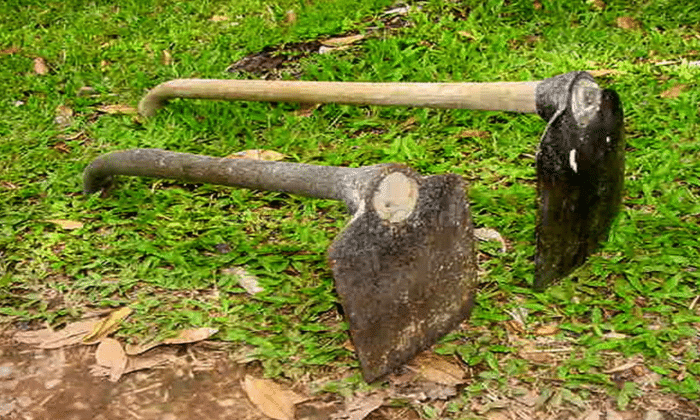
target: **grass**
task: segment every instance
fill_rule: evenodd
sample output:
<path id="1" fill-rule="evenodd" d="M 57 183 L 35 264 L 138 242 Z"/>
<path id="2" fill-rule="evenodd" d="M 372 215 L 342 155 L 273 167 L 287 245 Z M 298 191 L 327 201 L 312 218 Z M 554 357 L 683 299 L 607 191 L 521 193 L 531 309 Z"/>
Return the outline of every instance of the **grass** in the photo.
<path id="1" fill-rule="evenodd" d="M 463 393 L 468 396 L 506 387 L 513 380 L 549 388 L 554 380 L 568 399 L 589 398 L 597 392 L 609 393 L 624 408 L 642 395 L 633 381 L 615 382 L 605 371 L 610 361 L 641 355 L 647 367 L 660 375 L 661 389 L 686 399 L 700 398 L 698 343 L 699 305 L 690 305 L 699 293 L 700 182 L 699 67 L 686 64 L 700 59 L 700 7 L 679 1 L 608 2 L 602 11 L 589 2 L 475 1 L 425 1 L 406 16 L 407 27 L 390 28 L 381 12 L 392 4 L 387 0 L 143 2 L 72 1 L 7 1 L 10 12 L 0 15 L 0 87 L 0 317 L 5 322 L 65 324 L 90 307 L 132 306 L 136 312 L 118 335 L 134 339 L 200 325 L 219 328 L 218 339 L 250 347 L 250 357 L 260 360 L 269 376 L 302 377 L 358 367 L 355 357 L 344 346 L 347 326 L 340 317 L 324 252 L 348 219 L 340 203 L 205 185 L 197 186 L 145 179 L 122 179 L 108 197 L 80 195 L 81 171 L 101 153 L 133 147 L 154 147 L 220 156 L 260 147 L 286 153 L 289 161 L 354 166 L 394 161 L 406 163 L 426 174 L 454 172 L 467 178 L 474 223 L 498 230 L 513 246 L 506 254 L 495 254 L 490 244 L 482 244 L 482 286 L 469 327 L 445 337 L 437 352 L 457 355 L 475 372 L 475 379 Z M 625 203 L 608 242 L 578 272 L 541 293 L 532 293 L 534 239 L 534 152 L 545 123 L 535 116 L 486 112 L 324 105 L 307 118 L 294 112 L 298 105 L 175 101 L 148 121 L 96 112 L 96 106 L 135 103 L 149 88 L 175 77 L 233 77 L 223 72 L 232 62 L 264 48 L 360 32 L 368 37 L 350 50 L 304 57 L 280 77 L 310 80 L 367 81 L 492 81 L 540 79 L 576 69 L 616 69 L 598 80 L 624 98 L 628 147 Z M 525 341 L 535 342 L 539 326 L 557 325 L 556 341 L 573 349 L 557 363 L 540 365 L 518 356 L 521 344 L 506 327 L 515 312 L 527 314 Z M 258 277 L 266 292 L 251 298 L 224 269 L 241 265 Z M 55 122 L 59 106 L 71 108 L 72 116 L 64 128 Z M 80 221 L 84 227 L 66 231 L 47 219 Z M 32 68 L 36 56 L 45 59 L 49 73 L 39 76 Z M 638 26 L 625 29 L 621 17 L 631 17 Z M 79 88 L 93 87 L 94 95 L 80 96 Z M 212 23 L 211 16 L 226 16 L 228 20 Z M 681 85 L 681 92 L 668 95 L 669 89 Z M 163 59 L 163 49 L 169 52 L 172 62 Z"/>

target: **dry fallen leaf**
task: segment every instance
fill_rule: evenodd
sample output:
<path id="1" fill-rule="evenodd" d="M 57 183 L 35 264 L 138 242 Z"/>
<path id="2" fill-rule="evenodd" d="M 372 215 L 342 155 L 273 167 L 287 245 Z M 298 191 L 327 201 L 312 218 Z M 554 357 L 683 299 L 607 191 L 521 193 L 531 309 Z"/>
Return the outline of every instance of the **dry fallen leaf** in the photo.
<path id="1" fill-rule="evenodd" d="M 231 159 L 241 158 L 258 160 L 271 161 L 279 161 L 285 159 L 286 155 L 275 151 L 258 149 L 253 149 L 235 153 L 226 157 Z"/>
<path id="2" fill-rule="evenodd" d="M 113 312 L 107 317 L 99 321 L 88 335 L 83 340 L 83 344 L 94 344 L 118 329 L 122 321 L 128 317 L 133 311 L 130 307 L 123 307 Z"/>
<path id="3" fill-rule="evenodd" d="M 197 342 L 205 340 L 209 338 L 218 332 L 218 329 L 212 328 L 202 327 L 204 328 L 188 329 L 182 330 L 174 337 L 169 338 L 164 340 L 163 343 L 168 345 L 175 344 L 185 344 Z"/>
<path id="4" fill-rule="evenodd" d="M 413 369 L 417 370 L 420 375 L 425 379 L 429 381 L 444 385 L 456 386 L 464 382 L 464 370 L 457 364 L 443 357 L 428 351 L 420 354 L 413 359 L 409 366 Z"/>
<path id="5" fill-rule="evenodd" d="M 332 38 L 321 41 L 322 45 L 333 47 L 338 47 L 343 46 L 350 45 L 365 38 L 365 36 L 361 34 L 357 34 L 359 35 L 354 35 L 342 37 Z"/>
<path id="6" fill-rule="evenodd" d="M 121 345 L 117 340 L 110 338 L 106 338 L 101 341 L 96 350 L 95 357 L 98 365 L 109 369 L 109 380 L 112 382 L 117 382 L 124 372 L 128 363 L 128 359 Z"/>
<path id="7" fill-rule="evenodd" d="M 41 57 L 37 57 L 35 58 L 34 59 L 34 63 L 33 67 L 34 71 L 37 75 L 44 75 L 48 74 L 49 70 L 48 66 L 46 64 L 45 60 Z"/>
<path id="8" fill-rule="evenodd" d="M 130 373 L 136 371 L 149 369 L 163 365 L 175 362 L 177 359 L 176 353 L 179 351 L 175 348 L 164 348 L 160 349 L 154 350 L 155 353 L 150 352 L 145 355 L 141 355 L 137 357 L 129 357 L 124 373 Z"/>
<path id="9" fill-rule="evenodd" d="M 16 53 L 20 51 L 20 48 L 15 46 L 14 46 L 1 50 L 0 51 L 0 55 L 11 55 Z"/>
<path id="10" fill-rule="evenodd" d="M 83 223 L 75 221 L 66 220 L 60 219 L 49 219 L 45 222 L 49 222 L 57 225 L 64 229 L 68 230 L 72 230 L 81 228 L 83 227 Z"/>
<path id="11" fill-rule="evenodd" d="M 618 17 L 616 21 L 618 27 L 622 29 L 631 30 L 635 30 L 640 28 L 640 24 L 634 19 L 630 17 L 626 16 L 621 16 L 623 17 Z"/>
<path id="12" fill-rule="evenodd" d="M 294 10 L 290 9 L 285 13 L 285 22 L 289 24 L 296 22 L 297 18 L 296 12 Z"/>
<path id="13" fill-rule="evenodd" d="M 362 420 L 375 410 L 382 406 L 386 397 L 384 393 L 380 392 L 355 398 L 348 403 L 345 410 L 335 413 L 330 418 L 333 420 Z"/>
<path id="14" fill-rule="evenodd" d="M 254 295 L 265 290 L 259 286 L 258 279 L 253 275 L 247 272 L 244 268 L 238 267 L 234 267 L 232 268 L 227 268 L 222 270 L 222 274 L 234 276 L 238 278 L 239 283 L 249 294 Z"/>
<path id="15" fill-rule="evenodd" d="M 187 329 L 179 331 L 175 337 L 165 339 L 151 340 L 147 340 L 137 344 L 127 344 L 126 349 L 126 353 L 129 355 L 135 355 L 140 354 L 153 348 L 162 345 L 172 345 L 193 343 L 205 340 L 218 332 L 219 329 L 203 327 L 205 328 Z"/>
<path id="16" fill-rule="evenodd" d="M 458 31 L 457 34 L 470 40 L 474 40 L 477 38 L 473 37 L 475 36 L 469 32 L 465 31 Z"/>
<path id="17" fill-rule="evenodd" d="M 56 109 L 56 116 L 54 122 L 61 128 L 65 128 L 71 125 L 72 119 L 74 114 L 73 110 L 69 107 L 64 105 L 59 105 Z"/>
<path id="18" fill-rule="evenodd" d="M 533 4 L 533 8 L 536 10 L 538 10 L 542 9 L 542 3 L 540 1 L 536 0 L 534 0 Z"/>
<path id="19" fill-rule="evenodd" d="M 84 320 L 66 325 L 63 329 L 56 331 L 47 328 L 41 330 L 21 332 L 16 333 L 13 337 L 17 342 L 34 345 L 42 349 L 53 349 L 65 347 L 81 343 L 84 336 L 88 334 L 91 329 L 99 322 L 96 320 Z"/>
<path id="20" fill-rule="evenodd" d="M 313 113 L 315 110 L 319 108 L 321 104 L 315 103 L 317 104 L 309 103 L 302 103 L 299 109 L 294 112 L 295 115 L 301 117 L 309 117 L 314 114 Z"/>
<path id="21" fill-rule="evenodd" d="M 554 335 L 559 332 L 559 329 L 557 325 L 553 324 L 549 324 L 547 325 L 543 325 L 538 327 L 534 330 L 534 334 L 538 336 L 547 336 Z"/>
<path id="22" fill-rule="evenodd" d="M 589 70 L 587 71 L 591 76 L 596 77 L 601 77 L 611 75 L 618 75 L 622 73 L 618 70 L 610 69 L 599 69 L 597 70 Z"/>
<path id="23" fill-rule="evenodd" d="M 223 15 L 213 15 L 209 20 L 213 22 L 219 22 L 228 21 L 229 19 L 227 16 Z"/>
<path id="24" fill-rule="evenodd" d="M 500 252 L 507 252 L 507 244 L 499 232 L 493 229 L 487 228 L 478 228 L 474 230 L 474 237 L 481 241 L 496 241 L 500 243 L 501 247 Z"/>
<path id="25" fill-rule="evenodd" d="M 601 10 L 605 9 L 606 5 L 603 0 L 592 0 L 592 3 L 594 7 L 600 10 Z"/>
<path id="26" fill-rule="evenodd" d="M 680 84 L 672 87 L 664 91 L 660 94 L 661 98 L 668 99 L 673 99 L 678 97 L 682 91 L 686 89 L 688 85 Z"/>
<path id="27" fill-rule="evenodd" d="M 267 416 L 277 420 L 294 420 L 295 404 L 306 400 L 307 398 L 302 396 L 287 388 L 282 386 L 271 380 L 255 378 L 247 374 L 241 384 L 251 402 L 262 412 Z"/>
<path id="28" fill-rule="evenodd" d="M 136 115 L 138 112 L 136 108 L 127 105 L 117 104 L 112 105 L 107 105 L 96 107 L 97 111 L 104 113 L 111 114 L 117 114 Z"/>
<path id="29" fill-rule="evenodd" d="M 162 64 L 167 66 L 172 64 L 173 61 L 171 53 L 167 50 L 163 50 L 162 53 Z"/>
<path id="30" fill-rule="evenodd" d="M 458 136 L 461 138 L 477 138 L 484 139 L 489 137 L 491 132 L 479 130 L 468 130 L 470 129 L 460 132 Z"/>

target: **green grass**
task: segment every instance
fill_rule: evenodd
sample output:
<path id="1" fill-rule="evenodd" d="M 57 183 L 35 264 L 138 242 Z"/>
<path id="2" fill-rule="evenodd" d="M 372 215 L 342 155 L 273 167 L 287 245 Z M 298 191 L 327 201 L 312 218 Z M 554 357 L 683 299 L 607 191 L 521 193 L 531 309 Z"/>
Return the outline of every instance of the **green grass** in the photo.
<path id="1" fill-rule="evenodd" d="M 540 10 L 530 1 L 426 1 L 406 18 L 412 25 L 398 29 L 382 28 L 382 11 L 392 3 L 387 0 L 142 2 L 12 1 L 0 18 L 0 49 L 19 48 L 17 53 L 0 55 L 0 314 L 6 322 L 47 320 L 56 326 L 74 319 L 87 307 L 132 306 L 136 312 L 118 335 L 135 338 L 196 326 L 219 327 L 218 339 L 249 345 L 270 376 L 297 377 L 358 366 L 354 356 L 342 346 L 347 337 L 325 258 L 326 248 L 349 219 L 340 203 L 205 185 L 197 186 L 144 179 L 122 179 L 108 197 L 80 195 L 82 171 L 91 160 L 105 152 L 133 147 L 155 147 L 220 156 L 255 147 L 287 153 L 289 161 L 355 166 L 394 161 L 407 163 L 425 174 L 455 172 L 467 178 L 474 224 L 497 229 L 512 245 L 510 252 L 483 260 L 482 284 L 470 328 L 447 336 L 437 351 L 457 355 L 476 371 L 476 379 L 464 392 L 469 395 L 508 385 L 510 379 L 548 387 L 544 378 L 555 378 L 565 390 L 587 399 L 596 388 L 615 396 L 622 407 L 637 395 L 633 382 L 618 387 L 604 371 L 612 353 L 616 357 L 644 356 L 645 365 L 661 375 L 662 389 L 686 398 L 700 398 L 698 343 L 699 308 L 688 309 L 699 292 L 700 180 L 700 67 L 683 63 L 700 60 L 700 7 L 679 1 L 610 2 L 602 12 L 588 2 L 543 2 Z M 599 78 L 600 83 L 617 90 L 624 102 L 628 143 L 625 204 L 608 242 L 581 270 L 542 293 L 532 293 L 535 213 L 534 152 L 545 123 L 536 116 L 486 112 L 324 105 L 307 118 L 295 114 L 298 105 L 175 101 L 149 121 L 97 113 L 95 107 L 108 104 L 134 104 L 151 87 L 175 77 L 233 77 L 224 70 L 236 60 L 269 46 L 336 36 L 350 32 L 367 33 L 367 38 L 350 50 L 302 58 L 300 79 L 350 81 L 495 81 L 540 79 L 573 70 L 616 69 L 618 73 Z M 528 309 L 527 328 L 553 323 L 560 325 L 556 339 L 575 350 L 556 366 L 536 366 L 520 358 L 503 325 L 519 307 Z M 266 292 L 251 298 L 221 270 L 241 265 L 258 277 Z M 54 123 L 58 106 L 68 106 L 74 114 L 68 128 Z M 70 232 L 48 222 L 49 218 L 81 221 L 85 226 Z M 626 15 L 641 23 L 639 30 L 620 29 L 615 20 Z M 51 71 L 42 77 L 33 72 L 33 58 L 44 57 Z M 676 98 L 661 98 L 661 93 L 680 83 L 687 86 Z M 461 137 L 464 130 L 487 130 L 485 138 Z M 94 87 L 96 95 L 78 96 L 79 88 Z M 162 50 L 171 52 L 173 64 L 163 64 Z M 227 15 L 228 21 L 209 22 L 213 15 Z M 287 10 L 295 10 L 296 21 L 287 22 Z M 224 243 L 231 252 L 216 251 Z"/>

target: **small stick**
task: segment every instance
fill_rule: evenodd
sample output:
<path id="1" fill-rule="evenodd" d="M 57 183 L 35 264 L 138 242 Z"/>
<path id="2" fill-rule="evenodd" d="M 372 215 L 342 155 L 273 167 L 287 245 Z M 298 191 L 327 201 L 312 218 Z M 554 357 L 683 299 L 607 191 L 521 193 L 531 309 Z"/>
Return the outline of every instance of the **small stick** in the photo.
<path id="1" fill-rule="evenodd" d="M 424 107 L 454 109 L 496 110 L 526 113 L 536 113 L 535 90 L 539 81 L 478 83 L 390 83 L 344 82 L 284 81 L 198 79 L 176 79 L 161 84 L 149 91 L 139 104 L 139 111 L 143 116 L 151 117 L 171 99 L 180 98 L 311 103 L 333 103 L 363 105 L 384 105 Z"/>

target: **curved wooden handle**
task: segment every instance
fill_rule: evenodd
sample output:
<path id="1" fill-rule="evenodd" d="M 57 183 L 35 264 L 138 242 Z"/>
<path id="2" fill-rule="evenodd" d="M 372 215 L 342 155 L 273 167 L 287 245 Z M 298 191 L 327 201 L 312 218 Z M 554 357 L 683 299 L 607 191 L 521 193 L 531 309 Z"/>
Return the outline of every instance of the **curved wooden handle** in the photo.
<path id="1" fill-rule="evenodd" d="M 143 116 L 150 117 L 170 99 L 179 98 L 196 98 L 200 99 L 316 103 L 333 103 L 363 105 L 384 105 L 504 111 L 536 113 L 535 90 L 540 81 L 477 83 L 389 83 L 343 82 L 283 81 L 248 80 L 190 79 L 176 79 L 159 85 L 152 89 L 139 103 L 139 111 Z"/>

